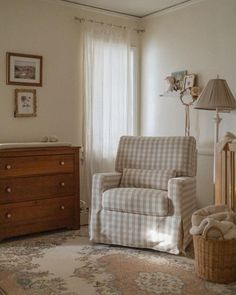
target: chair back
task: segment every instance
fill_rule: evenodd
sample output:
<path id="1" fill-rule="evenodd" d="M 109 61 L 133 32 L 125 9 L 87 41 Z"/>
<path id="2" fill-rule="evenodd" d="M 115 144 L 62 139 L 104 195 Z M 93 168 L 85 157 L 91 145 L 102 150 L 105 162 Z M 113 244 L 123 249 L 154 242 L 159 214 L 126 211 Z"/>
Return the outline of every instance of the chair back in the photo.
<path id="1" fill-rule="evenodd" d="M 132 136 L 122 136 L 119 143 L 115 167 L 115 171 L 122 172 L 123 168 L 144 169 L 176 169 L 176 176 L 196 176 L 196 160 L 197 158 L 196 141 L 194 137 L 185 137 L 181 136 L 171 137 L 154 137 Z"/>

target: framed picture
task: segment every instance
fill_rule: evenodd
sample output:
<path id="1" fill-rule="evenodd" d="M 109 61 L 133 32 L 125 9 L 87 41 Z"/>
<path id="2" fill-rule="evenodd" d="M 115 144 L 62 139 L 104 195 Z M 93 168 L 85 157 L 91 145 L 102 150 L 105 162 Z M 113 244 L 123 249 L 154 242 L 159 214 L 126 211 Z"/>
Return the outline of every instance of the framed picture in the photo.
<path id="1" fill-rule="evenodd" d="M 188 74 L 190 75 L 186 75 L 184 78 L 184 89 L 192 88 L 194 85 L 195 79 L 195 75 L 193 74 Z"/>
<path id="2" fill-rule="evenodd" d="M 172 72 L 171 74 L 172 78 L 173 76 L 175 80 L 175 84 L 176 90 L 183 90 L 184 80 L 184 78 L 187 74 L 187 70 L 182 70 L 184 71 Z"/>
<path id="3" fill-rule="evenodd" d="M 36 115 L 37 108 L 36 99 L 36 90 L 34 89 L 15 89 L 15 109 L 14 116 L 17 117 L 35 117 Z"/>
<path id="4" fill-rule="evenodd" d="M 42 56 L 35 55 L 31 55 L 15 53 L 7 52 L 6 57 L 6 67 L 7 77 L 6 82 L 7 84 L 18 85 L 23 85 L 42 86 Z"/>

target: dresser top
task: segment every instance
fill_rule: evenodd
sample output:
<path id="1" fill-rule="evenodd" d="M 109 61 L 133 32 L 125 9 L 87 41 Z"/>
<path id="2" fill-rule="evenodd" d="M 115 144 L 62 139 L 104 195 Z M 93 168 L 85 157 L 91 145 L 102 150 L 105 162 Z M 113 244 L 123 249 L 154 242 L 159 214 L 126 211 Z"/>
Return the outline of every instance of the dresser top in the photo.
<path id="1" fill-rule="evenodd" d="M 20 143 L 14 142 L 10 142 L 12 143 L 0 143 L 0 150 L 7 149 L 23 148 L 36 147 L 58 147 L 62 146 L 63 147 L 67 146 L 72 146 L 72 144 L 67 142 L 18 142 Z"/>

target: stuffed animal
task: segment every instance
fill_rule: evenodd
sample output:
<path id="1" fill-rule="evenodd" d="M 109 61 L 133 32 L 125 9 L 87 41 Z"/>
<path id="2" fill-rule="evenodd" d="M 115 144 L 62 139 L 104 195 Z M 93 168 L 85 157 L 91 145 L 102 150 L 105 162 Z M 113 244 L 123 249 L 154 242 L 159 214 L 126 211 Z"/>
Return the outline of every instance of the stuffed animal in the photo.
<path id="1" fill-rule="evenodd" d="M 230 133 L 229 131 L 225 133 L 224 138 L 225 140 L 230 141 L 235 140 L 236 138 L 235 134 L 231 132 Z"/>
<path id="2" fill-rule="evenodd" d="M 168 87 L 167 92 L 171 92 L 179 90 L 178 89 L 178 88 L 176 84 L 175 77 L 171 76 L 168 76 L 164 79 L 167 81 Z"/>

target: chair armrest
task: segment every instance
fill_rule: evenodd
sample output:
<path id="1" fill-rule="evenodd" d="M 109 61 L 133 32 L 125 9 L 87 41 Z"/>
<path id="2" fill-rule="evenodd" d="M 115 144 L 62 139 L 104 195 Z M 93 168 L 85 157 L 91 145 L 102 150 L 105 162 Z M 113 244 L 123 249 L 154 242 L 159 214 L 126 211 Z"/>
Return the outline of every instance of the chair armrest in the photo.
<path id="1" fill-rule="evenodd" d="M 115 172 L 112 172 L 108 173 L 98 173 L 93 175 L 93 179 L 92 190 L 93 193 L 102 193 L 106 190 L 112 188 L 117 187 L 119 186 L 122 174 L 123 173 Z"/>
<path id="2" fill-rule="evenodd" d="M 98 173 L 93 175 L 92 188 L 92 204 L 91 204 L 93 209 L 95 208 L 99 208 L 101 207 L 101 203 L 102 193 L 107 190 L 113 188 L 114 188 L 119 186 L 122 174 L 118 172 L 113 172 L 109 173 Z"/>
<path id="3" fill-rule="evenodd" d="M 90 238 L 92 239 L 97 236 L 97 226 L 99 222 L 99 214 L 102 208 L 102 195 L 104 191 L 109 189 L 114 188 L 119 186 L 122 174 L 118 172 L 113 172 L 111 173 L 98 173 L 93 175 L 92 190 L 91 208 L 91 212 L 90 217 L 91 215 L 90 224 Z"/>
<path id="4" fill-rule="evenodd" d="M 179 177 L 175 178 L 171 178 L 168 183 L 168 196 L 172 201 L 172 206 L 171 210 L 174 215 L 182 216 L 185 215 L 189 215 L 190 211 L 192 215 L 192 211 L 196 210 L 196 177 Z"/>

